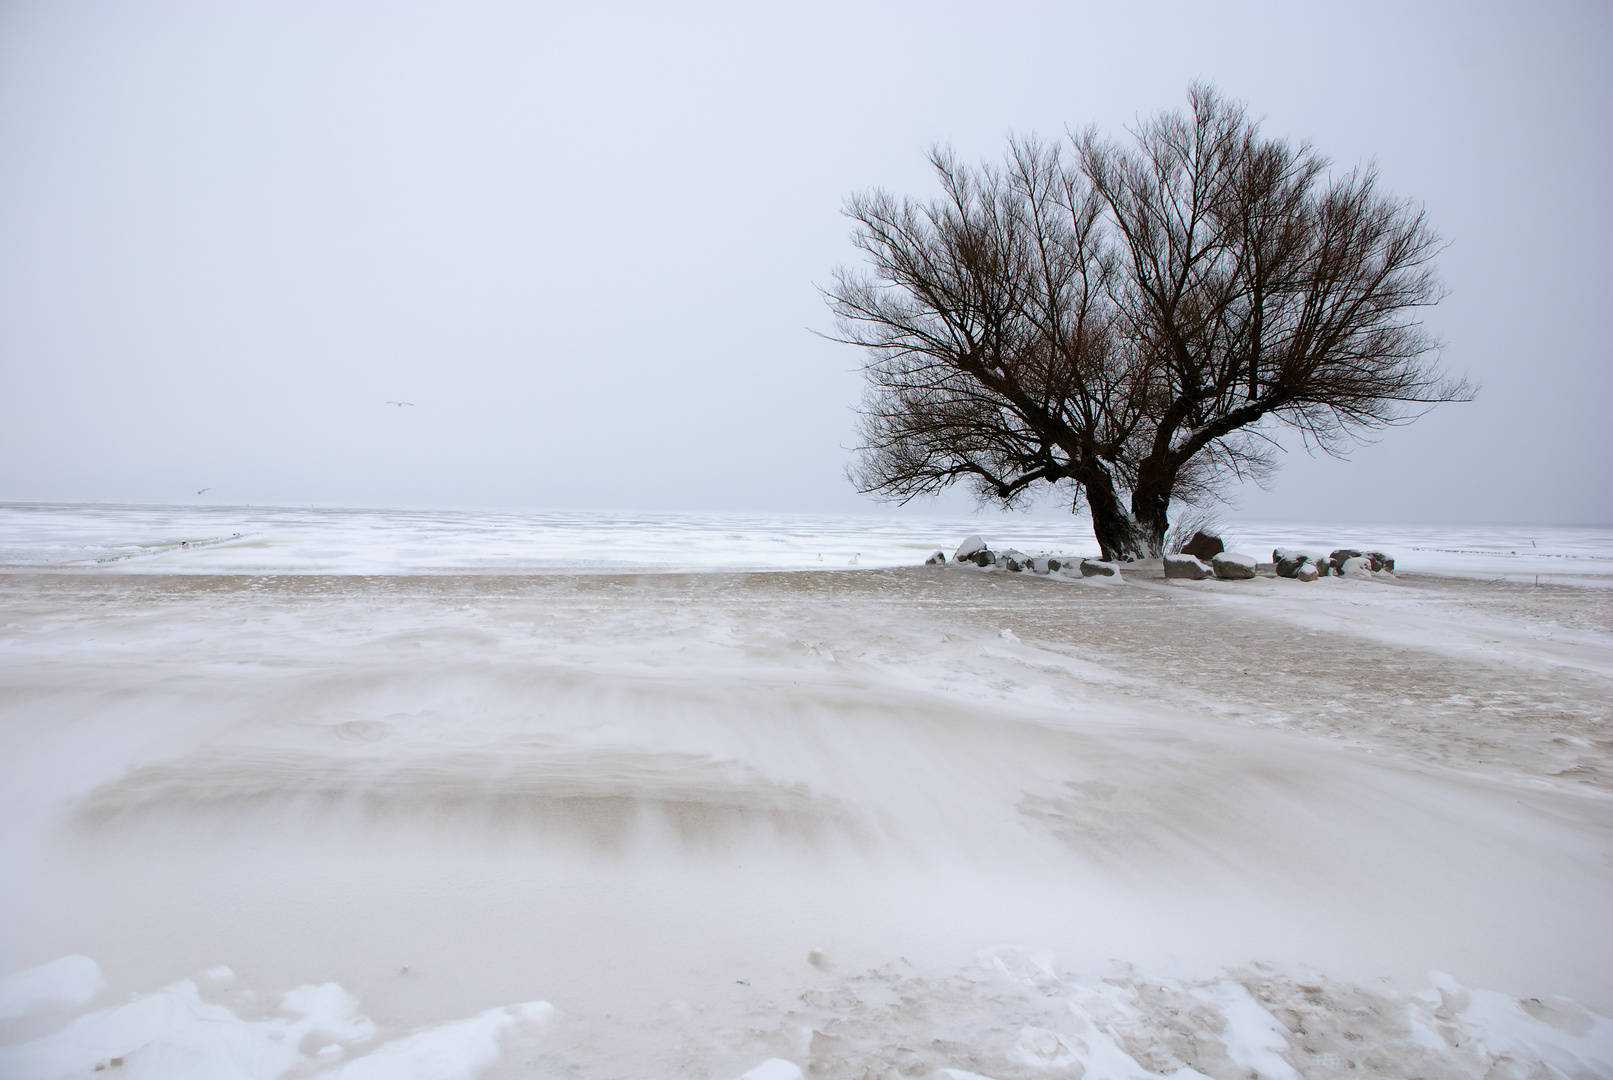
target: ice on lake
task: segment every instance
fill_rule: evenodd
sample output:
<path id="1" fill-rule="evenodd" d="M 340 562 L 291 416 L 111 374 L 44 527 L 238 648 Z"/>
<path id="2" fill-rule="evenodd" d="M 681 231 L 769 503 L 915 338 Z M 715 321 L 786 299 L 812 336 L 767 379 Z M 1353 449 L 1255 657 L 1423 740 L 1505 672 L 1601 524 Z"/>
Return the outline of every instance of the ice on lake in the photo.
<path id="1" fill-rule="evenodd" d="M 101 506 L 0 503 L 0 566 L 115 566 L 126 571 L 374 573 L 469 570 L 610 569 L 823 569 L 914 565 L 938 549 L 950 555 L 962 537 L 979 532 L 996 548 L 1096 557 L 1099 549 L 1086 516 L 992 516 L 965 518 L 882 516 L 298 508 Z M 1223 529 L 1228 546 L 1267 561 L 1274 547 L 1329 550 L 1340 547 L 1386 550 L 1403 571 L 1523 580 L 1541 575 L 1593 581 L 1613 577 L 1613 526 L 1471 526 L 1235 521 Z"/>

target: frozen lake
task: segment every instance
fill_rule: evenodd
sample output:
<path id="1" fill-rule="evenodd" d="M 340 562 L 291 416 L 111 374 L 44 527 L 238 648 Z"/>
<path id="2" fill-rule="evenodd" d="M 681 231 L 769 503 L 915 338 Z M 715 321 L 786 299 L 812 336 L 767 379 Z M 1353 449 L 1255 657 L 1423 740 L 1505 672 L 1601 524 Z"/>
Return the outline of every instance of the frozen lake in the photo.
<path id="1" fill-rule="evenodd" d="M 811 569 L 915 565 L 937 549 L 950 554 L 963 537 L 979 532 L 993 547 L 1082 556 L 1098 554 L 1086 515 L 1063 518 L 996 516 L 949 518 L 759 514 L 719 514 L 73 505 L 0 503 L 0 566 L 102 566 L 137 572 L 413 573 L 441 571 Z M 1391 553 L 1402 571 L 1517 580 L 1550 579 L 1613 580 L 1613 526 L 1426 526 L 1232 521 L 1224 530 L 1229 546 L 1268 561 L 1273 547 L 1378 549 Z"/>

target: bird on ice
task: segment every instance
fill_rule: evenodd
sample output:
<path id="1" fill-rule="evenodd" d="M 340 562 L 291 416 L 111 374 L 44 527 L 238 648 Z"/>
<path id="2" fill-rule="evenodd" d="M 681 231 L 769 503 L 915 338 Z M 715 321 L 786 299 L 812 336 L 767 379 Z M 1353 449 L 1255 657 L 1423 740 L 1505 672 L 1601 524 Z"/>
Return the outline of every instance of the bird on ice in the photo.
<path id="1" fill-rule="evenodd" d="M 411 402 L 395 401 L 387 401 L 386 404 L 392 405 L 400 407 L 405 406 L 412 406 L 415 404 Z"/>

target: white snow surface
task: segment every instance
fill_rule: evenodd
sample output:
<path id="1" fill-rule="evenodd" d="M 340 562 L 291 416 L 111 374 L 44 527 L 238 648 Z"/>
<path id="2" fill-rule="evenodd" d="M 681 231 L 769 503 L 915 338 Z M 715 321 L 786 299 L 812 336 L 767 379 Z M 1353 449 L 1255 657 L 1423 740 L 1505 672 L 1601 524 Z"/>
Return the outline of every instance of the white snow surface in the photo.
<path id="1" fill-rule="evenodd" d="M 913 565 L 866 568 L 825 542 L 823 572 L 666 572 L 677 567 L 461 565 L 479 542 L 392 521 L 387 543 L 319 532 L 275 534 L 269 563 L 210 561 L 206 546 L 99 565 L 84 552 L 119 550 L 105 509 L 83 511 L 105 535 L 62 559 L 67 531 L 20 541 L 8 507 L 7 561 L 0 584 L 0 1076 L 273 1077 L 992 1077 L 1613 1077 L 1613 735 L 1613 614 L 1593 574 L 1508 580 L 1403 572 L 1399 578 L 1166 582 L 1159 561 L 1124 568 L 1126 584 L 917 562 L 965 534 L 917 538 Z M 1052 549 L 1014 535 L 992 548 Z M 1399 551 L 1359 534 L 1342 544 Z"/>

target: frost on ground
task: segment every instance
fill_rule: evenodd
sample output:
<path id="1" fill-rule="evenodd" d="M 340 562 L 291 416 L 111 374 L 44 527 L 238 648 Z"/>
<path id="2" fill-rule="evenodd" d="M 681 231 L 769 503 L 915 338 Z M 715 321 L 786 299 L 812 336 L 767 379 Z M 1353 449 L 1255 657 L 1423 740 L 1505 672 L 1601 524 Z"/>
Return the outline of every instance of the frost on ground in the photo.
<path id="1" fill-rule="evenodd" d="M 1613 716 L 1613 641 L 1603 588 L 1419 579 L 1356 581 L 1068 581 L 943 567 L 827 573 L 366 576 L 0 573 L 0 1076 L 140 1075 L 741 1077 L 1032 1076 L 1607 1076 L 1613 992 Z"/>

